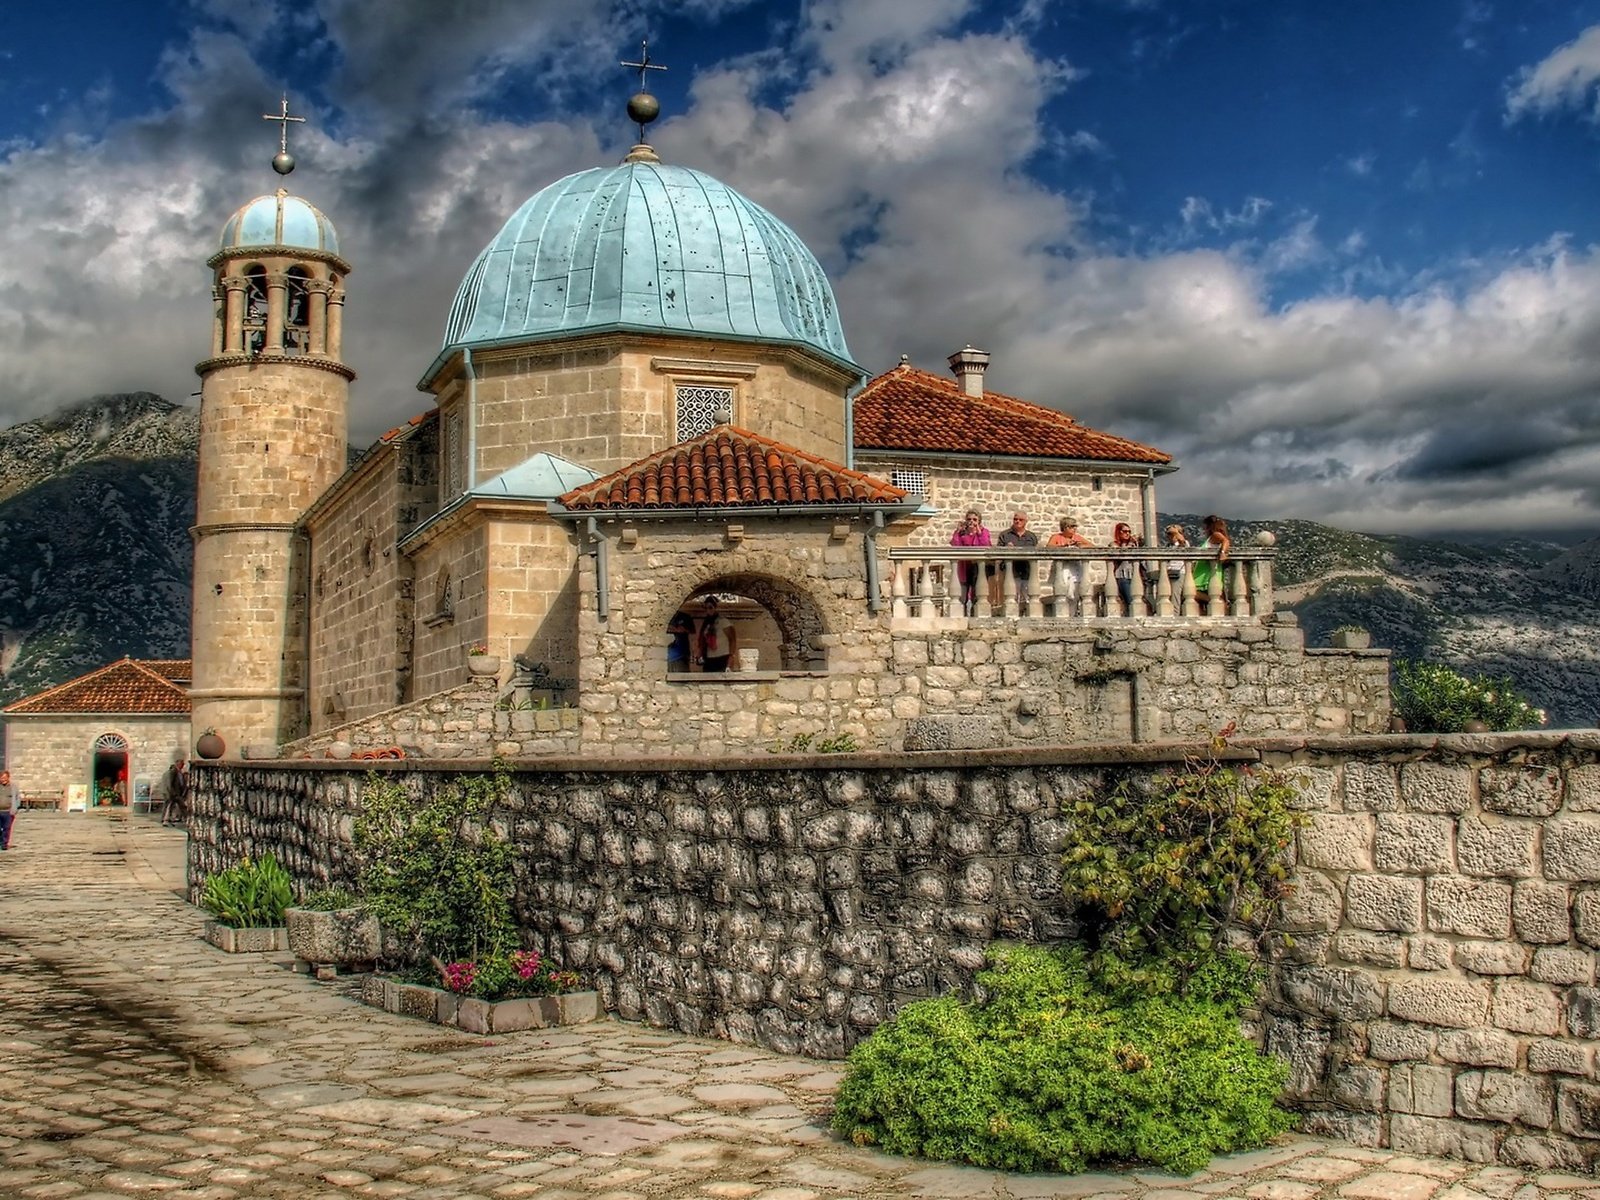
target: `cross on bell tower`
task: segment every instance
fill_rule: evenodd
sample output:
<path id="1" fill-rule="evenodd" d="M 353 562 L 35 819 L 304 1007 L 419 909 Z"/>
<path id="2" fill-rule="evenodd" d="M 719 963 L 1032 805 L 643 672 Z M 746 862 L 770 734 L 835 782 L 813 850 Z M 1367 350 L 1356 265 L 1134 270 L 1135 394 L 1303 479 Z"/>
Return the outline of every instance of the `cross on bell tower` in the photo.
<path id="1" fill-rule="evenodd" d="M 305 123 L 306 117 L 290 115 L 286 92 L 281 97 L 281 110 L 279 114 L 264 114 L 262 119 L 280 123 L 280 151 L 272 160 L 273 169 L 280 175 L 286 175 L 294 171 L 295 161 L 287 148 L 287 131 L 289 123 Z"/>

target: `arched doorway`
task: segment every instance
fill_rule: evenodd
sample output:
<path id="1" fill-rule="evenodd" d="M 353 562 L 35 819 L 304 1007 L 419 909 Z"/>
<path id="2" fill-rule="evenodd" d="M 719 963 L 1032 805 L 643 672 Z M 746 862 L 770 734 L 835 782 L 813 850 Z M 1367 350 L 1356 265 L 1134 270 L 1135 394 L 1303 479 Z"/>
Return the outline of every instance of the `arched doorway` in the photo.
<path id="1" fill-rule="evenodd" d="M 679 604 L 663 627 L 669 640 L 684 623 L 697 634 L 704 620 L 708 601 L 715 597 L 719 608 L 736 626 L 738 648 L 743 651 L 759 651 L 755 669 L 770 671 L 813 671 L 826 669 L 826 654 L 821 637 L 827 630 L 815 601 L 803 588 L 787 580 L 751 573 L 721 576 L 699 585 Z M 687 669 L 669 661 L 669 671 L 699 668 L 698 663 Z M 690 635 L 690 642 L 693 647 L 695 634 Z"/>
<path id="2" fill-rule="evenodd" d="M 129 797 L 130 759 L 128 742 L 120 734 L 107 733 L 99 736 L 94 743 L 89 784 L 91 807 L 127 806 Z"/>

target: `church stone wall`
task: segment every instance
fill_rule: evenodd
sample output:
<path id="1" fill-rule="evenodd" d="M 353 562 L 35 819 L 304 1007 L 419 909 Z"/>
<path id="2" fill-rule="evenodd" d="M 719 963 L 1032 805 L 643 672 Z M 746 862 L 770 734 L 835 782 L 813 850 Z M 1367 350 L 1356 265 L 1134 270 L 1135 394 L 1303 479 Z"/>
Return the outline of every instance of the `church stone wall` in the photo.
<path id="1" fill-rule="evenodd" d="M 405 698 L 397 692 L 402 641 L 410 638 L 411 563 L 395 551 L 402 497 L 396 456 L 387 452 L 310 523 L 311 575 L 309 605 L 311 616 L 310 731 L 315 732 L 392 707 Z"/>
<path id="2" fill-rule="evenodd" d="M 148 780 L 154 792 L 159 792 L 162 776 L 173 761 L 193 755 L 188 717 L 144 717 L 116 715 L 98 716 L 7 717 L 6 722 L 6 764 L 21 795 L 56 800 L 63 798 L 69 783 L 90 784 L 95 740 L 105 734 L 120 734 L 129 744 L 129 776 L 131 781 Z"/>
<path id="3" fill-rule="evenodd" d="M 415 596 L 412 686 L 411 697 L 421 699 L 460 685 L 467 680 L 466 655 L 468 647 L 488 640 L 488 561 L 486 529 L 480 520 L 464 519 L 439 532 L 422 546 L 408 552 L 412 560 Z"/>
<path id="4" fill-rule="evenodd" d="M 515 516 L 507 512 L 489 521 L 486 528 L 487 584 L 491 598 L 486 641 L 490 653 L 501 656 L 508 664 L 519 655 L 535 663 L 544 663 L 551 677 L 575 683 L 577 671 L 576 625 L 577 585 L 575 566 L 577 555 L 570 528 L 547 517 L 541 507 Z"/>
<path id="5" fill-rule="evenodd" d="M 1012 514 L 1020 510 L 1030 517 L 1028 528 L 1037 534 L 1042 545 L 1058 528 L 1061 517 L 1072 516 L 1079 520 L 1079 532 L 1098 545 L 1109 545 L 1116 522 L 1126 522 L 1142 537 L 1141 483 L 1145 473 L 1116 470 L 1070 469 L 1039 464 L 1007 467 L 1001 459 L 959 466 L 934 457 L 920 462 L 910 457 L 884 457 L 865 450 L 856 454 L 856 469 L 888 481 L 893 470 L 922 470 L 928 477 L 927 501 L 941 511 L 912 530 L 901 543 L 912 546 L 946 546 L 968 509 L 977 508 L 994 538 L 1010 526 Z M 1103 568 L 1091 566 L 1090 582 L 1103 582 Z M 1102 482 L 1099 491 L 1093 487 L 1096 477 Z"/>
<path id="6" fill-rule="evenodd" d="M 595 338 L 515 352 L 486 352 L 475 357 L 476 478 L 479 483 L 521 463 L 537 451 L 547 451 L 606 474 L 676 443 L 676 386 L 730 387 L 734 392 L 733 423 L 836 462 L 845 461 L 844 393 L 851 380 L 842 372 L 783 348 L 698 340 L 631 336 Z M 440 390 L 441 407 L 467 420 L 466 384 L 452 377 Z M 445 441 L 440 452 L 465 464 L 466 447 Z M 463 490 L 471 485 L 467 471 L 458 471 Z M 450 479 L 448 462 L 441 473 Z"/>
<path id="7" fill-rule="evenodd" d="M 514 773 L 506 802 L 491 818 L 518 849 L 514 909 L 526 942 L 595 980 L 608 1009 L 623 1017 L 823 1057 L 838 1057 L 908 1001 L 967 989 L 995 939 L 1068 942 L 1077 934 L 1060 889 L 1060 855 L 1072 803 L 1127 776 L 1160 776 L 1203 747 L 1170 745 L 936 754 L 618 761 L 595 755 Z M 1600 1154 L 1600 992 L 1594 976 L 1600 941 L 1600 734 L 1287 739 L 1230 745 L 1226 758 L 1283 767 L 1301 777 L 1308 822 L 1298 833 L 1283 937 L 1275 938 L 1257 1027 L 1267 1047 L 1291 1063 L 1289 1096 L 1307 1111 L 1308 1130 L 1395 1149 L 1568 1170 L 1590 1169 Z M 361 772 L 348 763 L 200 765 L 189 846 L 191 886 L 243 857 L 273 850 L 306 886 L 352 883 L 348 836 L 359 805 Z M 383 764 L 417 794 L 445 785 L 464 769 Z"/>

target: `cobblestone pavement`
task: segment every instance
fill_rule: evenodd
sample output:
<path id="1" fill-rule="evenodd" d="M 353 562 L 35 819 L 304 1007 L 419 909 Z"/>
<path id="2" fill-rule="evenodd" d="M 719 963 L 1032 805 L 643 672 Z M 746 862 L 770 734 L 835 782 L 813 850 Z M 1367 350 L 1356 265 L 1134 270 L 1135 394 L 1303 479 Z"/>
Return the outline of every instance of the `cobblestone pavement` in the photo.
<path id="1" fill-rule="evenodd" d="M 1395 1155 L 1302 1138 L 1214 1161 L 1209 1171 L 1186 1178 L 1142 1172 L 1064 1176 L 1012 1175 L 898 1159 L 845 1145 L 828 1135 L 825 1116 L 838 1075 L 835 1066 L 619 1023 L 478 1038 L 365 1008 L 341 988 L 291 973 L 286 958 L 225 955 L 198 940 L 199 912 L 180 901 L 182 835 L 142 816 L 22 813 L 14 846 L 0 863 L 0 1197 L 470 1197 L 614 1200 L 637 1196 L 796 1200 L 818 1197 L 1109 1197 L 1154 1200 L 1239 1196 L 1275 1200 L 1345 1197 L 1351 1200 L 1517 1200 L 1569 1196 L 1600 1200 L 1597 1180 Z"/>

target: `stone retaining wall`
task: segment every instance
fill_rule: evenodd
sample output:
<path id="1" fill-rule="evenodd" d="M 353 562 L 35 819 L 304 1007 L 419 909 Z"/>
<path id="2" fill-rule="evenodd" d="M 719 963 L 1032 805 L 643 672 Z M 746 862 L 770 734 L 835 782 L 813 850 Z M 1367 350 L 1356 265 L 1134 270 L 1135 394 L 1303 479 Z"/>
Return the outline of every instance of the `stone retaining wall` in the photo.
<path id="1" fill-rule="evenodd" d="M 1058 888 L 1063 806 L 1122 771 L 1161 772 L 1181 762 L 1185 747 L 1157 746 L 734 760 L 550 761 L 515 773 L 510 798 L 493 822 L 519 847 L 515 908 L 528 942 L 593 978 L 607 1007 L 623 1016 L 814 1055 L 836 1058 L 906 1001 L 967 987 L 995 938 L 1059 941 L 1075 933 Z M 1593 974 L 1600 935 L 1600 734 L 1284 739 L 1232 746 L 1227 755 L 1289 767 L 1304 775 L 1309 823 L 1298 836 L 1295 885 L 1260 1016 L 1264 1040 L 1294 1067 L 1290 1090 L 1314 1129 L 1364 1143 L 1489 1160 L 1580 1168 L 1600 1152 L 1600 993 Z M 362 782 L 350 763 L 322 762 L 199 766 L 189 856 L 193 883 L 248 854 L 274 850 L 306 884 L 351 883 L 347 842 Z M 420 794 L 479 764 L 381 764 Z"/>

